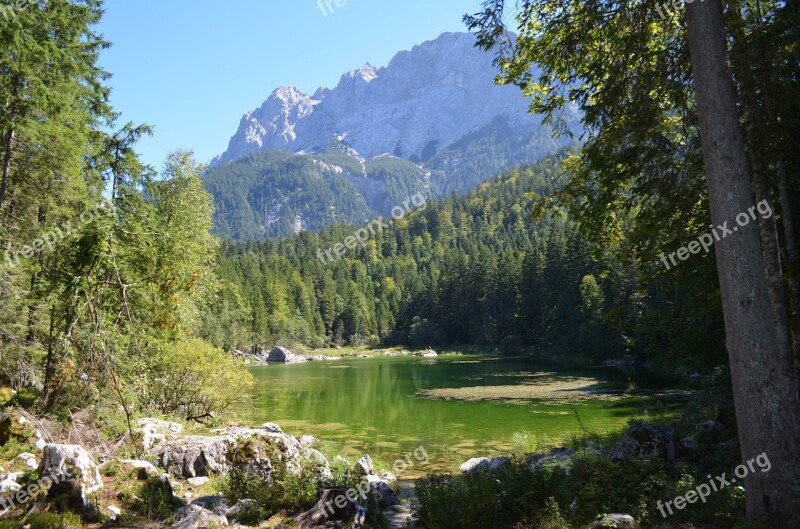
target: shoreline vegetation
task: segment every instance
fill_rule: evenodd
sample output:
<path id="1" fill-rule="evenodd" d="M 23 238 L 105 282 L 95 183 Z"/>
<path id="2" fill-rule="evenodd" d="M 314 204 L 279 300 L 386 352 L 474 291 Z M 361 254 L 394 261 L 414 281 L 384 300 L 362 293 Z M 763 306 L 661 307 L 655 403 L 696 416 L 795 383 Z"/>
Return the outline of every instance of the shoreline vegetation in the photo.
<path id="1" fill-rule="evenodd" d="M 92 421 L 91 410 L 75 419 L 66 431 L 50 418 L 32 416 L 17 408 L 4 408 L 1 425 L 11 425 L 0 459 L 23 491 L 51 471 L 43 461 L 33 468 L 21 454 L 33 453 L 34 462 L 42 452 L 65 449 L 55 441 L 84 439 L 80 457 L 64 456 L 70 487 L 41 493 L 33 501 L 0 514 L 0 529 L 17 528 L 21 520 L 33 521 L 32 528 L 55 528 L 66 522 L 74 527 L 161 527 L 165 521 L 177 527 L 195 527 L 186 523 L 240 523 L 239 527 L 297 528 L 297 517 L 310 518 L 320 497 L 329 510 L 338 492 L 350 489 L 366 491 L 361 499 L 342 501 L 342 507 L 331 511 L 333 518 L 351 519 L 363 506 L 368 526 L 383 526 L 389 520 L 401 519 L 405 523 L 394 527 L 426 527 L 483 528 L 490 522 L 501 528 L 542 527 L 541 523 L 561 523 L 561 529 L 584 529 L 596 516 L 618 511 L 631 513 L 643 527 L 674 527 L 658 525 L 656 502 L 682 494 L 690 484 L 735 462 L 738 448 L 734 433 L 724 417 L 695 424 L 710 411 L 707 402 L 685 416 L 669 419 L 663 426 L 634 421 L 625 430 L 602 435 L 586 432 L 561 441 L 522 432 L 515 436 L 513 449 L 503 454 L 486 453 L 484 457 L 456 461 L 451 472 L 427 472 L 420 456 L 417 466 L 356 456 L 342 457 L 340 445 L 297 433 L 297 438 L 271 422 L 256 428 L 245 426 L 207 427 L 158 419 L 138 419 L 134 438 L 123 437 L 109 452 L 105 436 Z M 694 523 L 711 523 L 720 528 L 733 527 L 736 516 L 723 513 L 741 504 L 740 488 L 733 487 L 690 512 L 676 511 L 676 527 L 695 527 Z M 499 517 L 490 504 L 528 496 L 528 507 L 506 505 L 509 511 Z M 83 480 L 93 475 L 96 466 L 103 484 L 92 494 L 81 494 Z M 650 486 L 642 489 L 636 480 L 649 476 Z M 423 445 L 417 452 L 428 462 L 431 457 Z M 71 505 L 66 511 L 45 506 Z M 616 483 L 610 496 L 604 484 Z M 36 508 L 19 518 L 31 505 Z"/>

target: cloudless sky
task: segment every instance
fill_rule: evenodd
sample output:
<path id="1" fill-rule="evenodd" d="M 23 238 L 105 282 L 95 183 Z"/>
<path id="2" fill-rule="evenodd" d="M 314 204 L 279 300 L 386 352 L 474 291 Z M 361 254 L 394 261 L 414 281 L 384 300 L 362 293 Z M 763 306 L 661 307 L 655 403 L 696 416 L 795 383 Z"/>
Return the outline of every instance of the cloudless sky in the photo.
<path id="1" fill-rule="evenodd" d="M 377 67 L 386 66 L 394 54 L 449 31 L 465 31 L 461 15 L 478 11 L 480 0 L 348 0 L 339 8 L 333 1 L 326 17 L 314 0 L 107 0 L 105 17 L 97 30 L 114 45 L 102 54 L 101 65 L 111 73 L 112 103 L 121 116 L 120 122 L 148 123 L 155 127 L 155 137 L 142 140 L 138 148 L 144 162 L 160 169 L 167 153 L 178 148 L 194 150 L 199 161 L 205 162 L 225 150 L 244 113 L 259 107 L 275 88 L 289 83 L 310 94 L 320 86 L 334 87 L 344 73 L 368 62 Z"/>

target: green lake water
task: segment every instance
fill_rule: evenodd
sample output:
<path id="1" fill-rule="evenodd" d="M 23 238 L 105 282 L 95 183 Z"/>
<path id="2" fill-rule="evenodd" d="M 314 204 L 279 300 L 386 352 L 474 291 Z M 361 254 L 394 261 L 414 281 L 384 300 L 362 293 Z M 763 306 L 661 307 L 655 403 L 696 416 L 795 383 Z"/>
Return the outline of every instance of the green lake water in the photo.
<path id="1" fill-rule="evenodd" d="M 628 420 L 664 411 L 655 401 L 641 396 L 607 400 L 602 398 L 573 402 L 553 402 L 546 399 L 517 399 L 512 403 L 500 400 L 469 401 L 422 397 L 418 392 L 431 389 L 531 384 L 532 374 L 545 372 L 548 380 L 568 380 L 572 377 L 595 378 L 600 387 L 622 390 L 654 383 L 623 374 L 615 368 L 600 368 L 577 372 L 559 370 L 521 358 L 497 358 L 454 356 L 434 359 L 404 357 L 345 360 L 250 368 L 256 379 L 254 399 L 239 410 L 254 424 L 274 422 L 293 435 L 311 434 L 325 441 L 338 444 L 344 454 L 354 457 L 366 452 L 390 464 L 422 446 L 429 459 L 427 465 L 417 464 L 408 474 L 455 470 L 460 463 L 472 457 L 497 455 L 510 452 L 514 432 L 527 432 L 543 439 L 559 440 L 583 432 L 578 417 L 588 433 L 601 433 L 622 428 Z"/>

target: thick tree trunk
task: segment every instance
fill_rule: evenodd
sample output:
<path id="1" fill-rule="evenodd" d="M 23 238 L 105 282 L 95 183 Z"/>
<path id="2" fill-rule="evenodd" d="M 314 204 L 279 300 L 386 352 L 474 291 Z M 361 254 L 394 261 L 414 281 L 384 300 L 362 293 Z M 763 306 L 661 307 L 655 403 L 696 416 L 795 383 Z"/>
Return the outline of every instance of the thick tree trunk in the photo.
<path id="1" fill-rule="evenodd" d="M 771 527 L 800 527 L 800 401 L 793 358 L 779 350 L 758 231 L 751 229 L 740 229 L 717 243 L 715 247 L 725 320 L 726 334 L 742 454 L 745 461 L 765 452 L 772 464 L 770 471 L 750 473 L 745 480 L 747 514 L 749 519 L 765 522 Z M 739 213 L 747 212 L 753 204 L 744 143 L 740 126 L 736 99 L 728 63 L 726 31 L 720 0 L 686 3 L 688 38 L 696 92 L 699 123 L 712 218 L 715 225 L 733 221 Z"/>

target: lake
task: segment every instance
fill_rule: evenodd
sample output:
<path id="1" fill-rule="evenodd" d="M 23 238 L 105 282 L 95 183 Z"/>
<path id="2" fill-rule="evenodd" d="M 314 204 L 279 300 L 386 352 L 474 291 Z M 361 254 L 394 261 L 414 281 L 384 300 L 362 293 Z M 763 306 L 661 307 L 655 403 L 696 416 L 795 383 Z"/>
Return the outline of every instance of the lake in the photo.
<path id="1" fill-rule="evenodd" d="M 602 433 L 622 428 L 629 419 L 664 413 L 663 403 L 652 397 L 626 397 L 621 391 L 633 388 L 656 387 L 658 382 L 639 374 L 626 374 L 615 368 L 602 367 L 578 371 L 564 370 L 525 358 L 457 356 L 442 356 L 437 359 L 414 357 L 385 357 L 285 365 L 279 364 L 250 368 L 256 379 L 253 401 L 239 411 L 253 423 L 274 422 L 293 435 L 311 434 L 327 442 L 337 443 L 342 453 L 358 457 L 364 452 L 390 463 L 423 446 L 430 462 L 423 469 L 418 464 L 409 474 L 422 474 L 429 471 L 452 471 L 468 458 L 508 453 L 514 446 L 515 433 L 526 432 L 544 441 L 558 441 L 583 432 Z"/>

